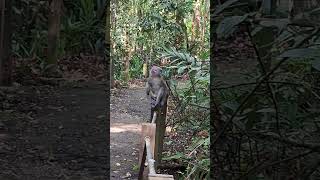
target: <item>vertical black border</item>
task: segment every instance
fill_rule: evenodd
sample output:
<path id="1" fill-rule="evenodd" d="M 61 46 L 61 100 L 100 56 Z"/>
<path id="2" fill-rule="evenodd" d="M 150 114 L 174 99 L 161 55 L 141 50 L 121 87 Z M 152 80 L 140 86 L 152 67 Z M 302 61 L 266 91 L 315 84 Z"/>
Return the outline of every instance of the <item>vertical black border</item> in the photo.
<path id="1" fill-rule="evenodd" d="M 214 62 L 213 62 L 215 37 L 215 33 L 213 31 L 213 27 L 214 25 L 213 20 L 211 17 L 213 10 L 213 8 L 214 0 L 210 0 L 210 14 L 209 12 L 210 18 L 210 59 L 210 84 L 209 82 L 210 90 L 210 179 L 213 179 L 214 176 L 212 163 L 213 153 L 213 148 L 211 145 L 213 141 L 213 115 L 214 117 L 213 110 L 213 100 L 212 102 L 213 94 L 213 89 L 214 67 Z"/>
<path id="2" fill-rule="evenodd" d="M 106 91 L 105 89 L 106 97 L 106 106 L 107 104 L 106 111 L 106 121 L 105 126 L 107 129 L 106 139 L 107 147 L 107 163 L 106 161 L 107 169 L 106 175 L 108 178 L 106 179 L 110 179 L 110 95 L 111 97 L 110 88 L 110 63 L 111 59 L 110 52 L 110 27 L 110 1 L 106 1 L 106 14 L 105 37 L 105 44 L 104 42 L 105 48 L 105 53 L 106 71 Z"/>

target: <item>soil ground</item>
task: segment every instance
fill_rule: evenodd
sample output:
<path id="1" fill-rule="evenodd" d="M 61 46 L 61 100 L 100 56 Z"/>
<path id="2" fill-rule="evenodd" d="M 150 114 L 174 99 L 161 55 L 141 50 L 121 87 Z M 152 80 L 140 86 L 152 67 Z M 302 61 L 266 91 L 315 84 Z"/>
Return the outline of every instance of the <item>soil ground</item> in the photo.
<path id="1" fill-rule="evenodd" d="M 124 179 L 124 178 L 131 179 L 137 179 L 138 167 L 138 163 L 140 140 L 140 133 L 141 127 L 140 123 L 146 122 L 150 116 L 150 109 L 144 88 L 129 88 L 114 94 L 111 98 L 110 113 L 111 111 L 110 138 L 110 151 L 111 159 L 110 163 L 111 169 L 110 176 L 111 174 L 111 180 Z"/>
<path id="2" fill-rule="evenodd" d="M 91 84 L 78 87 L 49 88 L 47 87 L 19 87 L 18 95 L 13 93 L 12 96 L 17 96 L 21 98 L 12 97 L 13 101 L 17 101 L 15 106 L 8 110 L 0 111 L 0 179 L 3 180 L 56 180 L 60 179 L 89 180 L 105 180 L 110 175 L 107 174 L 107 165 L 109 157 L 106 135 L 107 131 L 106 116 L 106 109 L 107 105 L 106 100 L 105 85 L 97 84 Z"/>

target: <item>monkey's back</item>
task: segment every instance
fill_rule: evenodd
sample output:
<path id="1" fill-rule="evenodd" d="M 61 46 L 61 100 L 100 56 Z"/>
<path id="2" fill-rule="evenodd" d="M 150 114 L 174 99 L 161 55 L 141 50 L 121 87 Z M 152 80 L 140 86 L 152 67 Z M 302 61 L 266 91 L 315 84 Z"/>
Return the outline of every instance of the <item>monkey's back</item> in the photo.
<path id="1" fill-rule="evenodd" d="M 160 102 L 161 106 L 163 105 L 165 100 L 167 99 L 168 93 L 168 88 L 166 83 L 162 77 L 150 77 L 148 80 L 148 87 L 150 94 L 151 101 L 150 101 L 152 109 L 153 107 L 154 109 L 159 102 Z"/>

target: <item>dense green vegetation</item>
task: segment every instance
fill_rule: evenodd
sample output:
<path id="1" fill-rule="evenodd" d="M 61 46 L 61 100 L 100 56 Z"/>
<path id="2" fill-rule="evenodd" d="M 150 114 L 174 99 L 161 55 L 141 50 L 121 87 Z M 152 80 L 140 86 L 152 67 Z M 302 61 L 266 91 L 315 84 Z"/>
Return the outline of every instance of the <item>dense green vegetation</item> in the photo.
<path id="1" fill-rule="evenodd" d="M 221 4 L 216 4 L 213 19 L 216 24 L 214 30 L 216 38 L 215 42 L 225 41 L 239 34 L 239 31 L 247 34 L 247 38 L 251 42 L 253 51 L 256 55 L 255 60 L 250 66 L 258 65 L 251 72 L 243 76 L 246 81 L 231 86 L 221 85 L 214 81 L 212 91 L 213 96 L 211 100 L 215 103 L 213 107 L 214 112 L 213 116 L 215 128 L 213 130 L 212 156 L 213 172 L 214 177 L 237 179 L 319 179 L 319 89 L 319 18 L 319 1 L 284 1 L 280 3 L 272 0 L 259 3 L 252 1 L 228 0 Z M 219 72 L 215 70 L 215 80 L 219 79 Z"/>
<path id="2" fill-rule="evenodd" d="M 100 0 L 93 1 L 89 0 L 71 1 L 66 0 L 48 1 L 23 1 L 4 1 L 2 10 L 4 15 L 3 20 L 4 24 L 1 24 L 3 31 L 0 41 L 4 43 L 3 49 L 0 62 L 0 72 L 1 76 L 0 84 L 9 85 L 14 82 L 25 83 L 21 78 L 27 74 L 31 77 L 62 77 L 62 71 L 66 71 L 62 64 L 67 65 L 68 61 L 58 61 L 64 59 L 71 59 L 75 63 L 74 57 L 80 57 L 78 64 L 92 63 L 84 59 L 88 56 L 104 57 L 105 48 L 104 45 L 106 22 L 106 0 Z"/>
<path id="3" fill-rule="evenodd" d="M 62 56 L 67 54 L 71 54 L 75 55 L 81 53 L 93 54 L 99 52 L 99 50 L 103 49 L 105 18 L 105 1 L 96 1 L 86 0 L 74 1 L 66 0 L 61 7 L 61 27 L 58 48 L 58 55 Z M 12 21 L 14 25 L 13 30 L 13 53 L 19 57 L 30 58 L 36 58 L 45 61 L 46 54 L 46 50 L 48 47 L 48 29 L 50 5 L 48 1 L 37 1 L 33 0 L 31 1 L 14 1 L 13 6 L 13 12 Z"/>

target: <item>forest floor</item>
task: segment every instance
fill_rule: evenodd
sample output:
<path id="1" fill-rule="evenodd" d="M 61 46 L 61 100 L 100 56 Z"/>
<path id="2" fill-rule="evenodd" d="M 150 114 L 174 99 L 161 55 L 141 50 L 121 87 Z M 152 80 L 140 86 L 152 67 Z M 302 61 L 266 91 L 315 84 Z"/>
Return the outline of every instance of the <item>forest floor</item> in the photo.
<path id="1" fill-rule="evenodd" d="M 148 101 L 143 87 L 136 87 L 127 89 L 117 90 L 112 94 L 111 98 L 110 113 L 111 120 L 110 121 L 110 151 L 111 159 L 110 163 L 111 169 L 110 176 L 111 174 L 111 180 L 124 179 L 124 178 L 131 179 L 137 179 L 138 171 L 138 162 L 140 143 L 140 139 L 141 123 L 147 122 L 150 115 L 150 109 Z"/>
<path id="2" fill-rule="evenodd" d="M 105 64 L 103 59 L 95 57 L 67 57 L 59 61 L 59 68 L 61 71 L 61 77 L 47 78 L 42 79 L 41 72 L 41 68 L 37 61 L 23 59 L 14 61 L 14 71 L 13 75 L 14 83 L 12 87 L 0 87 L 0 179 L 3 180 L 52 180 L 64 179 L 75 180 L 103 180 L 108 179 L 108 163 L 110 155 L 108 150 L 109 146 L 107 139 L 108 134 L 107 113 L 107 99 L 105 78 Z"/>
<path id="3" fill-rule="evenodd" d="M 18 91 L 6 92 L 4 104 L 11 107 L 6 110 L 0 112 L 0 170 L 0 179 L 6 180 L 17 179 L 35 180 L 66 179 L 84 180 L 89 179 L 103 180 L 107 178 L 108 145 L 106 137 L 107 130 L 106 117 L 106 109 L 107 105 L 106 100 L 105 85 L 98 83 L 87 83 L 74 86 L 55 87 L 49 86 L 21 86 Z"/>

